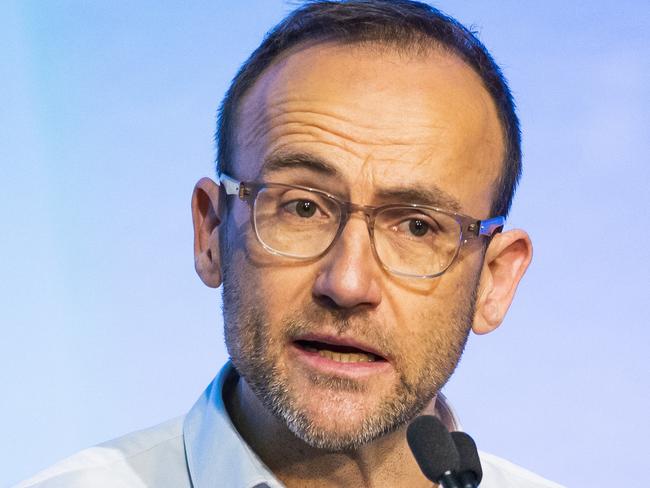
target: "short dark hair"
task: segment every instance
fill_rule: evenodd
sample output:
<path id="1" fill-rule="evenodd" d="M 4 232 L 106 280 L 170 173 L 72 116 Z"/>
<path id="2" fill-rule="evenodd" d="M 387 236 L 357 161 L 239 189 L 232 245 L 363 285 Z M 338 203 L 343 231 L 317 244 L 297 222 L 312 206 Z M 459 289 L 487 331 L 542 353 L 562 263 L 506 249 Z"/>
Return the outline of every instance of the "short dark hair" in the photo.
<path id="1" fill-rule="evenodd" d="M 230 172 L 237 110 L 242 98 L 279 55 L 300 44 L 308 42 L 374 43 L 416 49 L 432 45 L 457 55 L 476 71 L 494 101 L 500 121 L 505 145 L 505 154 L 502 168 L 495 188 L 491 211 L 492 215 L 507 215 L 521 174 L 521 135 L 513 98 L 501 70 L 485 47 L 472 32 L 457 21 L 429 5 L 411 0 L 312 0 L 295 10 L 268 32 L 260 45 L 242 65 L 226 93 L 219 109 L 216 134 L 217 150 L 217 172 Z"/>

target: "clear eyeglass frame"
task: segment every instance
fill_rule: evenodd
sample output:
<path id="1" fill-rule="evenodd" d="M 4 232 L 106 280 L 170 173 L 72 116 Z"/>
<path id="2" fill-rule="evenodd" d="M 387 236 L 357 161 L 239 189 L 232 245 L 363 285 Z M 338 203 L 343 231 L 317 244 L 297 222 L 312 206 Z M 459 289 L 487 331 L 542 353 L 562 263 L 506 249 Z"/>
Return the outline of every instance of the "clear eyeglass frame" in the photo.
<path id="1" fill-rule="evenodd" d="M 325 255 L 335 244 L 343 231 L 351 214 L 359 212 L 364 214 L 371 242 L 372 252 L 377 260 L 388 272 L 400 276 L 412 278 L 430 279 L 438 277 L 448 270 L 458 257 L 461 247 L 471 241 L 481 238 L 491 239 L 494 235 L 502 231 L 505 221 L 505 217 L 499 216 L 481 220 L 459 213 L 431 206 L 416 204 L 391 204 L 379 206 L 367 206 L 341 200 L 337 197 L 322 190 L 305 186 L 277 183 L 243 182 L 232 177 L 222 172 L 219 176 L 219 181 L 228 196 L 236 196 L 250 207 L 250 220 L 256 237 L 258 241 L 266 251 L 272 254 L 299 260 L 313 260 Z M 299 256 L 278 250 L 266 243 L 258 231 L 256 224 L 255 212 L 257 198 L 261 191 L 269 188 L 279 188 L 301 190 L 317 195 L 335 204 L 340 209 L 338 228 L 331 241 L 323 250 L 308 256 Z M 454 219 L 458 225 L 459 232 L 455 250 L 449 262 L 440 271 L 430 274 L 416 274 L 404 272 L 387 265 L 377 251 L 375 239 L 375 219 L 377 215 L 390 209 L 418 209 L 441 214 Z"/>

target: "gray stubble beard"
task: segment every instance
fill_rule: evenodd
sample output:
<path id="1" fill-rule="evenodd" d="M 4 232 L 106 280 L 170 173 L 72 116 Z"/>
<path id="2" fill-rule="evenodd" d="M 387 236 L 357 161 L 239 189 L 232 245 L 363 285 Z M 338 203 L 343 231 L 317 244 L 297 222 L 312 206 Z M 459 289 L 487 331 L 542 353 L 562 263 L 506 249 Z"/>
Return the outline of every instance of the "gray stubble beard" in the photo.
<path id="1" fill-rule="evenodd" d="M 478 282 L 477 276 L 471 291 L 459 300 L 453 312 L 453 325 L 443 330 L 431 329 L 436 333 L 428 340 L 429 356 L 415 381 L 409 381 L 401 371 L 393 394 L 382 400 L 373 415 L 367 416 L 356 431 L 339 434 L 321 429 L 298 406 L 286 378 L 270 354 L 274 339 L 269 335 L 270 326 L 254 295 L 249 292 L 256 289 L 257 285 L 246 279 L 246 291 L 229 257 L 222 261 L 224 265 L 223 303 L 225 339 L 228 352 L 236 369 L 266 409 L 285 424 L 294 435 L 312 447 L 332 451 L 347 451 L 356 449 L 402 427 L 423 410 L 447 381 L 456 367 L 464 349 L 474 315 Z M 294 337 L 303 331 L 314 330 L 314 323 L 318 323 L 318 319 L 310 320 L 300 313 L 285 319 L 283 325 L 284 337 Z M 310 379 L 316 384 L 330 388 L 334 391 L 359 391 L 362 385 L 343 378 L 322 377 L 315 375 Z M 330 311 L 321 308 L 322 317 L 332 319 Z M 345 321 L 338 320 L 337 327 L 345 327 Z M 248 296 L 251 303 L 244 303 L 243 296 Z"/>

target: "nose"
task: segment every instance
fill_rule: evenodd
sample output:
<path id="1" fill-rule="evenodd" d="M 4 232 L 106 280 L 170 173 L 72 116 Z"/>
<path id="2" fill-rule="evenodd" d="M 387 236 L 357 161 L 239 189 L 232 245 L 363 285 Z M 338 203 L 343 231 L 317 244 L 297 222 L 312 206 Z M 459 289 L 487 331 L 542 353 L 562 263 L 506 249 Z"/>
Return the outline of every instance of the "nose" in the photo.
<path id="1" fill-rule="evenodd" d="M 364 219 L 352 217 L 346 224 L 341 234 L 335 244 L 321 260 L 321 268 L 314 284 L 313 292 L 314 297 L 320 301 L 337 308 L 350 309 L 357 307 L 376 307 L 381 301 L 382 296 L 380 282 L 381 269 L 373 254 L 367 225 Z"/>

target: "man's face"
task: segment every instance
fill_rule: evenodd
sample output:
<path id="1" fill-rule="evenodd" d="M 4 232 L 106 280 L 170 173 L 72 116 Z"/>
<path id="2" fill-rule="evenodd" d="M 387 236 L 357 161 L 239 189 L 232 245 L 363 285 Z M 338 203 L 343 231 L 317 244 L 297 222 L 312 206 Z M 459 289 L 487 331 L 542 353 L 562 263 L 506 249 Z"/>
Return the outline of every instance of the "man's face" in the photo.
<path id="1" fill-rule="evenodd" d="M 427 405 L 450 376 L 461 355 L 473 318 L 473 309 L 483 254 L 481 246 L 467 246 L 446 274 L 432 280 L 398 277 L 387 272 L 373 255 L 364 215 L 353 213 L 339 239 L 326 255 L 309 261 L 296 261 L 270 254 L 262 248 L 252 232 L 248 205 L 234 198 L 226 222 L 220 227 L 224 281 L 224 309 L 227 348 L 237 369 L 266 408 L 281 418 L 297 436 L 313 446 L 335 450 L 356 447 L 404 424 Z M 503 143 L 495 106 L 476 74 L 456 57 L 435 51 L 418 57 L 379 48 L 322 44 L 297 50 L 268 69 L 244 98 L 238 117 L 234 177 L 241 180 L 295 184 L 322 189 L 344 200 L 366 205 L 394 203 L 426 203 L 486 219 L 503 156 Z M 406 201 L 398 195 L 423 189 L 434 201 Z"/>

